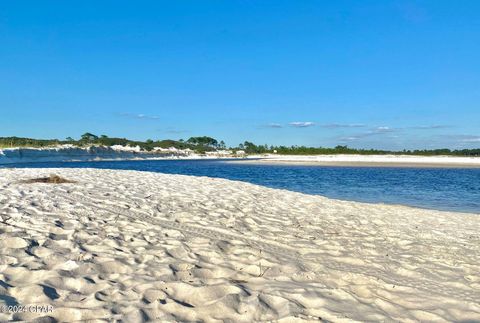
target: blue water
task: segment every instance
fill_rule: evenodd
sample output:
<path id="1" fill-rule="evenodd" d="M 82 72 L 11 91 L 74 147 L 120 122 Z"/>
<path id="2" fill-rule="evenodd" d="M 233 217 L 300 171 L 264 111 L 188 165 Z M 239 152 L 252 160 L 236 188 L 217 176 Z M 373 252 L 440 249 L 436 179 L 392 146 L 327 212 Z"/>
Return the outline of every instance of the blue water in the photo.
<path id="1" fill-rule="evenodd" d="M 15 165 L 15 167 L 59 167 L 116 169 L 135 170 L 188 175 L 216 177 L 243 181 L 274 188 L 279 188 L 311 194 L 317 194 L 338 199 L 378 203 L 399 204 L 439 210 L 447 210 L 480 213 L 480 169 L 404 168 L 348 167 L 304 166 L 300 165 L 262 165 L 231 163 L 222 161 L 200 160 L 157 160 L 153 161 L 117 161 L 32 163 Z"/>

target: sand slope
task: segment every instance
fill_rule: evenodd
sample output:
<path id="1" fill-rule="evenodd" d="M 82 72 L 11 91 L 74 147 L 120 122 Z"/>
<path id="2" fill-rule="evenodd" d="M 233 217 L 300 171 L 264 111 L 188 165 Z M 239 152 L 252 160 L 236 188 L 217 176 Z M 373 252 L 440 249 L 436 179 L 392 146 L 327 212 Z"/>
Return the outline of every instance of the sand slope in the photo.
<path id="1" fill-rule="evenodd" d="M 242 322 L 276 320 L 286 322 L 323 320 L 337 322 L 368 321 L 480 321 L 480 215 L 430 211 L 404 207 L 345 202 L 225 180 L 141 172 L 82 169 L 0 169 L 0 303 L 11 305 L 52 304 L 55 309 L 50 313 L 0 313 L 0 321 L 15 319 L 28 321 L 49 316 L 53 321 L 122 320 L 126 322 L 155 321 L 175 321 Z M 78 183 L 60 184 L 21 184 L 18 180 L 48 175 L 55 173 Z"/>

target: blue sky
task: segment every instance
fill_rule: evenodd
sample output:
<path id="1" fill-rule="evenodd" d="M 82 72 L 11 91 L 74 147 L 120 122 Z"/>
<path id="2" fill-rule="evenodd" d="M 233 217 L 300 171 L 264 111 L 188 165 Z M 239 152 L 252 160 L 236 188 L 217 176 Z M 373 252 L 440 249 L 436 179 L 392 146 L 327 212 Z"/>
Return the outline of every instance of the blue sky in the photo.
<path id="1" fill-rule="evenodd" d="M 209 135 L 235 146 L 243 140 L 272 144 L 323 146 L 346 144 L 352 147 L 398 149 L 450 147 L 467 148 L 480 147 L 480 18 L 480 1 L 386 1 L 252 1 L 206 1 L 1 1 L 0 7 L 0 136 L 24 136 L 42 138 L 79 137 L 84 131 L 136 139 L 186 138 L 198 135 Z"/>

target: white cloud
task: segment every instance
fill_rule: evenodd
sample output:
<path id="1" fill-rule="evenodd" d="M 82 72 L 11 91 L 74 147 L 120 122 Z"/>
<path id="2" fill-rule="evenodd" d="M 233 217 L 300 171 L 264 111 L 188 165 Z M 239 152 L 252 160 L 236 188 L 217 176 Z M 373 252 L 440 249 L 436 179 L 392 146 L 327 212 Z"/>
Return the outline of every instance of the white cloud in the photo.
<path id="1" fill-rule="evenodd" d="M 120 113 L 121 116 L 137 119 L 147 119 L 154 120 L 161 119 L 157 116 L 153 115 L 140 114 L 124 113 Z"/>
<path id="2" fill-rule="evenodd" d="M 395 130 L 387 126 L 380 126 L 378 127 L 374 128 L 372 132 L 371 133 L 373 134 L 389 132 L 393 132 Z"/>
<path id="3" fill-rule="evenodd" d="M 313 122 L 309 122 L 309 121 L 307 122 L 290 122 L 289 125 L 293 127 L 300 128 L 315 126 L 315 123 Z"/>

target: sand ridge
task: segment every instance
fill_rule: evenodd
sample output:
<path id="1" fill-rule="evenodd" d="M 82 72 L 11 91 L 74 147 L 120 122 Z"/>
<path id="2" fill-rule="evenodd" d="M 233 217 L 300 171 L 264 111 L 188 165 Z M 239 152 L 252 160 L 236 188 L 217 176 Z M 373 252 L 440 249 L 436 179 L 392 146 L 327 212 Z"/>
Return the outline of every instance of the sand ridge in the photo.
<path id="1" fill-rule="evenodd" d="M 369 321 L 470 321 L 480 319 L 480 228 L 479 215 L 424 210 L 406 207 L 341 201 L 221 179 L 141 172 L 85 169 L 0 169 L 0 304 L 51 304 L 55 310 L 50 313 L 0 313 L 0 320 L 20 319 L 28 321 L 48 316 L 57 321 L 122 320 L 126 322 L 171 321 L 243 322 L 277 320 L 286 322 L 323 320 L 336 322 Z M 52 173 L 76 182 L 62 184 L 20 183 L 19 180 L 48 176 Z"/>
<path id="2" fill-rule="evenodd" d="M 330 166 L 361 167 L 386 167 L 419 168 L 480 168 L 480 157 L 452 156 L 428 156 L 406 155 L 366 155 L 346 154 L 324 155 L 287 155 L 268 154 L 264 155 L 251 155 L 246 159 L 228 161 L 232 163 L 267 164 L 278 165 Z"/>

